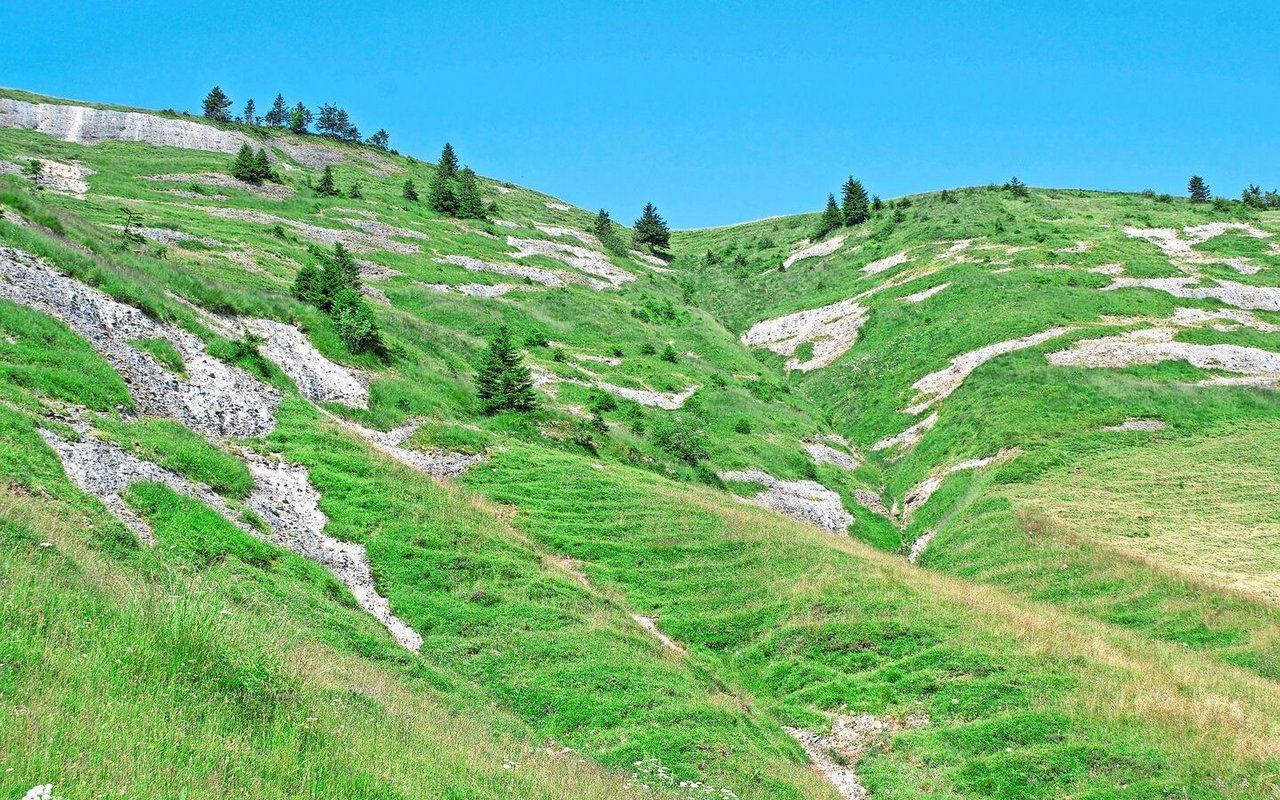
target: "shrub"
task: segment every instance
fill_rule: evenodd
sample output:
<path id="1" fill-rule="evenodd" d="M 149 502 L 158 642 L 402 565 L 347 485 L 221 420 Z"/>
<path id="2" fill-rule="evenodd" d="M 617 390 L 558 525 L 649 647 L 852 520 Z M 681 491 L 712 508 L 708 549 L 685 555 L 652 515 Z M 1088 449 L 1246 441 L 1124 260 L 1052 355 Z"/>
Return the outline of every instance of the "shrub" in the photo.
<path id="1" fill-rule="evenodd" d="M 653 424 L 649 437 L 658 448 L 686 463 L 693 465 L 708 455 L 705 429 L 697 416 L 689 413 L 675 412 L 670 418 L 662 418 Z"/>

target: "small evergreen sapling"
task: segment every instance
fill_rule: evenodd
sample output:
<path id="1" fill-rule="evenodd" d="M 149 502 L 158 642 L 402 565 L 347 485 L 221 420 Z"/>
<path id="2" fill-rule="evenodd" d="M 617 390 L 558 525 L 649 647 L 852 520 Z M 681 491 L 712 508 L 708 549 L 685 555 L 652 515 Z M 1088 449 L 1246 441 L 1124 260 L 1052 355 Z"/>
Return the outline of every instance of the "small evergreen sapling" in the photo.
<path id="1" fill-rule="evenodd" d="M 826 206 L 819 221 L 819 225 L 814 238 L 820 238 L 824 237 L 844 224 L 845 217 L 835 200 L 834 195 L 829 194 Z"/>
<path id="2" fill-rule="evenodd" d="M 331 165 L 326 165 L 324 169 L 320 183 L 316 187 L 316 192 L 323 196 L 337 197 L 339 193 L 333 178 L 332 169 Z"/>
<path id="3" fill-rule="evenodd" d="M 404 184 L 402 192 L 404 199 L 414 202 L 419 201 L 419 197 L 412 179 L 407 179 Z"/>
<path id="4" fill-rule="evenodd" d="M 469 167 L 465 167 L 458 173 L 457 214 L 460 218 L 483 220 L 488 218 L 487 211 L 480 194 L 476 173 Z"/>
<path id="5" fill-rule="evenodd" d="M 488 416 L 501 411 L 531 411 L 537 406 L 531 374 L 513 343 L 509 329 L 503 324 L 497 329 L 482 359 L 476 379 L 476 391 L 481 411 Z"/>

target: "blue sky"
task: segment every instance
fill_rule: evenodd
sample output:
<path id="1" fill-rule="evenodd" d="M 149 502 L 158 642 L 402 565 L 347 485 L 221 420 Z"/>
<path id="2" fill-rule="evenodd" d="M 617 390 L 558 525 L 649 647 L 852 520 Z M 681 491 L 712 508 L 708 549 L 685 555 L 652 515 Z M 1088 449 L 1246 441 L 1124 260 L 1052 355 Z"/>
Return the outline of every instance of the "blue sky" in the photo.
<path id="1" fill-rule="evenodd" d="M 883 197 L 1019 177 L 1032 185 L 1183 192 L 1190 173 L 1204 174 L 1214 192 L 1236 197 L 1246 183 L 1280 186 L 1280 3 L 967 2 L 865 3 L 465 3 L 359 4 L 319 0 L 303 3 L 14 2 L 0 4 L 0 84 L 67 97 L 159 108 L 193 109 L 216 82 L 240 105 L 252 96 L 262 108 L 281 90 L 289 101 L 341 103 L 366 134 L 385 126 L 394 148 L 433 160 L 445 139 L 479 172 L 530 186 L 628 221 L 651 199 L 675 227 L 711 225 L 817 209 L 850 173 Z"/>

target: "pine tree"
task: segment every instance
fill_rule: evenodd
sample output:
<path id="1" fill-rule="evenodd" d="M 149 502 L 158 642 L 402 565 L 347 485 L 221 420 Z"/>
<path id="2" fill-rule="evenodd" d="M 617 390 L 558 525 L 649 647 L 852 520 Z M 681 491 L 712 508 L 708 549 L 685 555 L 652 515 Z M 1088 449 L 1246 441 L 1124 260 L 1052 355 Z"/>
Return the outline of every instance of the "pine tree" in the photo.
<path id="1" fill-rule="evenodd" d="M 1203 178 L 1197 175 L 1193 175 L 1190 179 L 1188 186 L 1188 192 L 1191 202 L 1196 203 L 1206 203 L 1210 198 L 1210 190 Z"/>
<path id="2" fill-rule="evenodd" d="M 402 192 L 404 199 L 414 202 L 418 202 L 419 198 L 416 188 L 412 180 L 408 178 L 405 182 Z"/>
<path id="3" fill-rule="evenodd" d="M 380 150 L 387 150 L 389 145 L 389 134 L 383 129 L 379 129 L 376 133 L 369 137 L 368 144 Z"/>
<path id="4" fill-rule="evenodd" d="M 255 101 L 251 98 L 246 101 L 243 114 L 243 123 L 252 127 L 257 126 L 258 122 L 256 115 Z"/>
<path id="5" fill-rule="evenodd" d="M 230 174 L 237 179 L 248 182 L 258 182 L 254 151 L 246 141 L 241 147 L 230 169 Z"/>
<path id="6" fill-rule="evenodd" d="M 260 148 L 254 158 L 254 178 L 259 181 L 269 180 L 278 182 L 278 177 L 272 168 L 267 152 L 264 148 Z"/>
<path id="7" fill-rule="evenodd" d="M 271 108 L 264 117 L 264 122 L 269 126 L 277 128 L 283 128 L 289 120 L 289 112 L 285 101 L 282 94 L 278 93 Z"/>
<path id="8" fill-rule="evenodd" d="M 844 184 L 841 211 L 843 224 L 851 226 L 860 224 L 868 219 L 870 215 L 868 196 L 861 182 L 850 176 Z"/>
<path id="9" fill-rule="evenodd" d="M 833 195 L 829 194 L 826 206 L 820 219 L 819 226 L 814 238 L 821 238 L 840 227 L 844 222 L 846 218 L 837 204 Z"/>
<path id="10" fill-rule="evenodd" d="M 336 187 L 332 173 L 332 169 L 331 165 L 326 165 L 324 169 L 321 181 L 316 187 L 316 192 L 321 195 L 326 196 L 338 196 L 339 193 Z"/>
<path id="11" fill-rule="evenodd" d="M 594 220 L 592 226 L 592 232 L 602 241 L 612 236 L 613 232 L 613 228 L 612 221 L 609 214 L 605 209 L 601 208 Z"/>
<path id="12" fill-rule="evenodd" d="M 229 112 L 232 102 L 219 86 L 214 86 L 203 101 L 203 112 L 205 117 L 220 122 L 229 122 L 231 118 Z"/>
<path id="13" fill-rule="evenodd" d="M 442 174 L 446 179 L 451 180 L 457 177 L 459 167 L 459 163 L 456 155 L 450 143 L 446 142 L 443 148 L 437 167 L 437 174 Z"/>
<path id="14" fill-rule="evenodd" d="M 658 213 L 656 208 L 650 201 L 644 208 L 641 216 L 634 224 L 633 241 L 639 246 L 647 246 L 653 250 L 664 249 L 669 246 L 670 232 L 666 223 Z"/>
<path id="15" fill-rule="evenodd" d="M 459 172 L 457 197 L 458 205 L 458 217 L 473 219 L 487 219 L 487 212 L 480 194 L 475 172 L 469 167 L 465 167 Z"/>
<path id="16" fill-rule="evenodd" d="M 459 209 L 458 197 L 453 188 L 453 180 L 446 174 L 442 168 L 437 168 L 430 185 L 429 192 L 429 203 L 432 208 L 439 213 L 456 216 Z"/>
<path id="17" fill-rule="evenodd" d="M 1009 181 L 1007 181 L 1003 188 L 1008 191 L 1016 197 L 1021 198 L 1025 198 L 1029 197 L 1029 191 L 1025 183 L 1020 180 L 1017 176 L 1013 176 Z"/>
<path id="18" fill-rule="evenodd" d="M 319 250 L 316 254 L 322 263 L 322 274 L 321 285 L 325 303 L 321 306 L 327 308 L 341 291 L 350 289 L 358 292 L 360 286 L 359 275 L 359 266 L 346 248 L 340 243 L 335 243 L 332 254 Z"/>
<path id="19" fill-rule="evenodd" d="M 884 208 L 884 204 L 881 198 L 877 195 L 872 197 L 871 204 L 871 210 L 874 212 L 878 212 Z"/>
<path id="20" fill-rule="evenodd" d="M 509 329 L 504 325 L 497 329 L 481 362 L 475 383 L 480 410 L 488 416 L 504 410 L 521 411 L 532 411 L 537 405 L 531 374 L 512 341 Z"/>
<path id="21" fill-rule="evenodd" d="M 299 135 L 308 133 L 308 128 L 312 121 L 312 114 L 300 101 L 291 111 L 289 117 L 289 127 L 292 132 Z"/>

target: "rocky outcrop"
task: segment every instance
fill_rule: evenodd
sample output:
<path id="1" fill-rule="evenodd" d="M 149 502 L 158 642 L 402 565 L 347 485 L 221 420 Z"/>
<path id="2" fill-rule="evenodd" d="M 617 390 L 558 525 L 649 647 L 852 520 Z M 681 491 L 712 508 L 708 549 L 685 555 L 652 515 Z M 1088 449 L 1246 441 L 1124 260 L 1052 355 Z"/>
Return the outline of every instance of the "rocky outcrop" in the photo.
<path id="1" fill-rule="evenodd" d="M 851 298 L 818 308 L 798 312 L 774 319 L 760 322 L 754 325 L 740 337 L 742 344 L 751 347 L 763 347 L 788 358 L 785 368 L 805 372 L 828 365 L 854 345 L 857 339 L 859 330 L 869 319 L 870 310 L 861 305 L 858 298 Z M 811 357 L 803 360 L 795 356 L 800 346 L 807 343 L 812 347 Z"/>
<path id="2" fill-rule="evenodd" d="M 231 153 L 236 153 L 244 143 L 257 144 L 244 135 L 191 120 L 169 118 L 146 113 L 111 110 L 74 105 L 39 103 L 0 98 L 0 127 L 33 130 L 70 142 L 92 144 L 109 141 L 143 142 L 157 146 Z"/>
<path id="3" fill-rule="evenodd" d="M 758 470 L 732 471 L 718 473 L 721 480 L 763 484 L 766 488 L 748 500 L 752 503 L 784 514 L 798 520 L 844 535 L 855 520 L 844 507 L 840 495 L 815 481 L 784 481 Z"/>
<path id="4" fill-rule="evenodd" d="M 368 377 L 362 373 L 335 363 L 323 356 L 311 343 L 307 336 L 296 328 L 273 320 L 251 319 L 242 321 L 244 327 L 264 338 L 260 351 L 294 381 L 302 395 L 313 402 L 335 402 L 354 408 L 368 408 Z"/>

